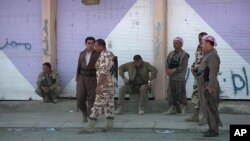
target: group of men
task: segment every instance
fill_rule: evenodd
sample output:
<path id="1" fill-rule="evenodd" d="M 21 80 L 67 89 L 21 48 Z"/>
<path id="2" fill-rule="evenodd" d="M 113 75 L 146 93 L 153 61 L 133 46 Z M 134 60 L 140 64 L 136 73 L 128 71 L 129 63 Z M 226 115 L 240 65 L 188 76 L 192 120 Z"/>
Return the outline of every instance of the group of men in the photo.
<path id="1" fill-rule="evenodd" d="M 79 57 L 76 76 L 77 104 L 83 115 L 83 121 L 88 122 L 88 126 L 79 133 L 94 132 L 94 128 L 98 117 L 104 111 L 107 120 L 107 124 L 103 131 L 110 131 L 113 127 L 114 115 L 123 113 L 125 94 L 139 93 L 140 96 L 139 101 L 138 113 L 143 116 L 144 110 L 148 97 L 148 93 L 153 79 L 155 79 L 157 75 L 157 69 L 149 63 L 144 61 L 140 55 L 135 55 L 132 61 L 119 66 L 119 74 L 125 84 L 119 88 L 119 97 L 116 112 L 114 106 L 114 92 L 117 81 L 114 74 L 114 54 L 106 49 L 106 44 L 104 40 L 91 37 L 87 37 L 85 40 L 85 50 L 81 52 Z M 195 53 L 196 59 L 192 66 L 191 70 L 195 79 L 193 89 L 192 99 L 193 115 L 185 121 L 194 122 L 199 122 L 200 125 L 208 123 L 210 129 L 204 133 L 205 137 L 217 136 L 219 133 L 218 128 L 221 124 L 218 112 L 219 90 L 219 84 L 217 78 L 217 73 L 219 72 L 220 60 L 215 48 L 216 42 L 214 37 L 203 32 L 199 34 L 199 44 Z M 168 115 L 170 114 L 185 115 L 185 105 L 187 104 L 186 91 L 186 82 L 185 77 L 187 70 L 189 54 L 182 49 L 183 43 L 183 39 L 180 37 L 176 37 L 173 41 L 174 51 L 169 53 L 166 63 L 166 75 L 169 76 L 167 101 L 170 107 L 164 114 Z M 55 87 L 59 82 L 58 74 L 52 71 L 49 63 L 43 63 L 43 71 L 39 76 L 37 83 L 38 87 L 35 91 L 43 98 L 45 102 L 51 101 L 55 103 L 57 102 L 56 95 L 62 90 L 58 87 Z M 200 106 L 203 111 L 203 115 L 201 121 L 199 117 Z M 127 79 L 124 72 L 128 72 L 128 77 Z"/>

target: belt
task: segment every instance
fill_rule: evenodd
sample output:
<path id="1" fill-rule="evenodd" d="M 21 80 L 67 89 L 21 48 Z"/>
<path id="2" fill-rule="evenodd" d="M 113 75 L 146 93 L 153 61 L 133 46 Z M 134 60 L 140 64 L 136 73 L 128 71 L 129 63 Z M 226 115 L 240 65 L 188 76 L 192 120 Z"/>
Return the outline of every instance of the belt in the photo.
<path id="1" fill-rule="evenodd" d="M 96 76 L 96 70 L 94 69 L 81 69 L 80 71 L 80 75 L 87 76 L 94 76 L 92 77 Z"/>

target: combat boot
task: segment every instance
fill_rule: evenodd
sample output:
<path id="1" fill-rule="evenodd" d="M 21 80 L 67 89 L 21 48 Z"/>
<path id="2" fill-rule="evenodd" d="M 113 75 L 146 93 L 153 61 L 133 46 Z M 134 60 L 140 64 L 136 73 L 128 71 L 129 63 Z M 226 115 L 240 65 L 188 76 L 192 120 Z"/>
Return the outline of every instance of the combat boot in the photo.
<path id="1" fill-rule="evenodd" d="M 85 134 L 90 133 L 94 133 L 94 129 L 96 124 L 96 120 L 92 120 L 90 119 L 88 123 L 87 127 L 80 131 L 79 134 Z"/>
<path id="2" fill-rule="evenodd" d="M 107 119 L 106 122 L 107 122 L 106 127 L 101 131 L 105 132 L 109 131 L 113 129 L 113 125 L 114 121 L 113 119 Z"/>
<path id="3" fill-rule="evenodd" d="M 117 115 L 122 114 L 122 109 L 123 109 L 121 105 L 119 105 L 116 110 L 115 113 Z"/>
<path id="4" fill-rule="evenodd" d="M 180 116 L 181 116 L 185 114 L 185 106 L 182 104 L 179 105 L 180 111 L 180 113 L 176 114 Z"/>
<path id="5" fill-rule="evenodd" d="M 207 124 L 207 120 L 204 116 L 204 114 L 200 120 L 199 119 L 198 125 L 201 126 Z"/>
<path id="6" fill-rule="evenodd" d="M 144 108 L 139 107 L 139 113 L 138 111 L 139 115 L 144 115 Z"/>
<path id="7" fill-rule="evenodd" d="M 199 122 L 199 111 L 197 110 L 193 110 L 193 115 L 190 117 L 186 119 L 185 120 L 185 121 L 190 122 Z"/>
<path id="8" fill-rule="evenodd" d="M 167 111 L 162 114 L 167 115 L 175 115 L 177 113 L 176 108 L 176 106 L 171 105 L 168 110 L 169 111 Z"/>

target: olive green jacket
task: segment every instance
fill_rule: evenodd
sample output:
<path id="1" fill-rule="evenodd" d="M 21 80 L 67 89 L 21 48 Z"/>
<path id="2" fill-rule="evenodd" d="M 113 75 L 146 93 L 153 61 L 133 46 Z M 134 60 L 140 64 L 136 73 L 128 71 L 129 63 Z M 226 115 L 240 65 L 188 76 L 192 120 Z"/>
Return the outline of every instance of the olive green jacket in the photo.
<path id="1" fill-rule="evenodd" d="M 40 89 L 43 85 L 44 88 L 45 86 L 50 88 L 52 90 L 58 87 L 60 83 L 60 79 L 58 73 L 54 71 L 53 71 L 48 75 L 47 75 L 43 72 L 40 73 L 38 77 L 37 83 L 37 87 Z"/>
<path id="2" fill-rule="evenodd" d="M 143 81 L 148 82 L 150 79 L 150 81 L 156 78 L 157 74 L 157 72 L 158 72 L 156 68 L 147 62 L 143 62 L 142 66 L 141 67 L 139 73 L 140 71 L 140 76 L 142 77 Z M 124 80 L 125 76 L 125 72 L 128 72 L 129 80 L 134 80 L 134 79 L 136 75 L 136 68 L 133 62 L 129 62 L 129 63 L 124 64 L 119 67 L 119 74 Z M 149 71 L 152 74 L 150 75 L 149 76 Z"/>

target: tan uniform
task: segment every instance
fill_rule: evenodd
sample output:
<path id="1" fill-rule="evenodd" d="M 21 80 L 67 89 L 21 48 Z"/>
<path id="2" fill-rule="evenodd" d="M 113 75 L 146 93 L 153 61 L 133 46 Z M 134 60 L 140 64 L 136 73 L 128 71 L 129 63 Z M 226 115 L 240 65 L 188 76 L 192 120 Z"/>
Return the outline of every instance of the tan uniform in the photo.
<path id="1" fill-rule="evenodd" d="M 61 87 L 59 86 L 60 82 L 60 79 L 58 73 L 54 71 L 50 71 L 52 72 L 50 74 L 46 74 L 43 72 L 40 73 L 38 77 L 37 83 L 37 87 L 35 91 L 38 95 L 44 98 L 44 101 L 53 101 L 54 98 L 58 97 L 61 92 Z M 50 92 L 46 93 L 41 89 L 43 87 L 49 87 L 49 91 Z"/>
<path id="2" fill-rule="evenodd" d="M 96 97 L 93 108 L 92 107 L 90 118 L 92 120 L 96 120 L 102 112 L 104 109 L 107 120 L 108 119 L 113 119 L 114 117 L 114 97 L 115 83 L 115 78 L 111 73 L 111 68 L 112 68 L 114 64 L 113 60 L 114 56 L 112 52 L 108 51 L 102 51 L 95 65 L 96 69 L 97 81 L 97 85 L 100 86 L 101 90 L 101 92 L 100 93 L 96 93 Z M 106 80 L 105 84 L 100 84 L 100 75 L 104 74 L 106 77 L 105 81 Z"/>
<path id="3" fill-rule="evenodd" d="M 198 84 L 201 88 L 202 92 L 202 96 L 204 99 L 204 101 L 202 101 L 206 107 L 206 111 L 203 111 L 207 113 L 207 119 L 209 127 L 209 131 L 210 130 L 217 132 L 218 132 L 219 128 L 218 128 L 221 124 L 222 126 L 219 116 L 218 108 L 219 102 L 219 83 L 217 77 L 220 67 L 220 59 L 217 53 L 216 49 L 212 49 L 211 51 L 205 54 L 204 55 L 201 63 L 199 67 L 198 72 L 200 74 L 202 74 L 198 82 Z M 207 93 L 207 91 L 205 91 L 207 87 L 212 88 L 215 90 L 215 91 L 211 93 Z"/>
<path id="4" fill-rule="evenodd" d="M 91 111 L 91 109 L 93 106 L 95 99 L 95 91 L 97 82 L 96 77 L 96 73 L 95 64 L 97 60 L 99 55 L 95 50 L 93 51 L 92 51 L 89 62 L 87 65 L 86 54 L 87 54 L 86 50 L 85 50 L 81 52 L 79 57 L 77 69 L 76 78 L 77 86 L 76 84 L 77 94 L 77 103 L 79 108 L 85 117 L 88 117 Z M 87 105 L 88 102 L 88 107 Z"/>
<path id="5" fill-rule="evenodd" d="M 118 106 L 124 106 L 124 100 L 125 94 L 139 93 L 140 95 L 139 104 L 139 108 L 143 109 L 144 108 L 147 101 L 148 95 L 148 81 L 150 81 L 156 78 L 158 72 L 156 68 L 147 62 L 143 62 L 142 66 L 140 68 L 136 68 L 133 62 L 129 62 L 129 63 L 124 64 L 119 67 L 119 74 L 124 80 L 125 76 L 125 72 L 128 72 L 129 80 L 129 85 L 127 85 L 121 86 L 119 93 Z M 151 75 L 148 74 L 152 73 L 151 74 Z"/>

